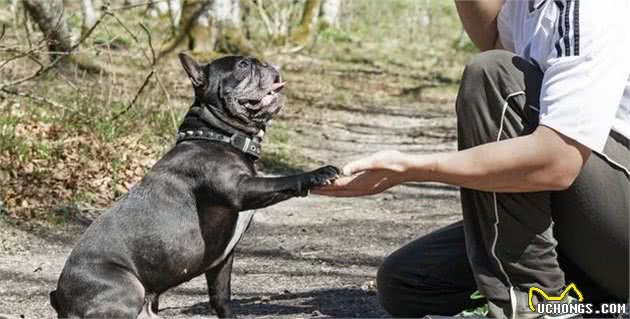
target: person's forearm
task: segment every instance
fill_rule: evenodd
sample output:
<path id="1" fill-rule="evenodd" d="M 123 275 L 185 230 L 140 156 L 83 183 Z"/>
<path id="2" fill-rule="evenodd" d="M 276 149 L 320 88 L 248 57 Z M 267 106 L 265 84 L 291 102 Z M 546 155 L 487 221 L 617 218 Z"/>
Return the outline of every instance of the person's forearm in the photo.
<path id="1" fill-rule="evenodd" d="M 502 0 L 456 0 L 455 2 L 460 19 L 465 30 L 477 48 L 482 51 L 490 50 L 501 46 L 498 40 L 497 20 L 496 20 L 503 2 Z"/>
<path id="2" fill-rule="evenodd" d="M 571 140 L 561 136 L 550 129 L 545 128 L 540 132 L 526 136 L 482 145 L 458 152 L 428 155 L 410 156 L 409 161 L 410 167 L 407 173 L 409 180 L 441 182 L 477 190 L 499 192 L 528 192 L 566 189 L 573 181 L 579 172 L 590 151 Z"/>

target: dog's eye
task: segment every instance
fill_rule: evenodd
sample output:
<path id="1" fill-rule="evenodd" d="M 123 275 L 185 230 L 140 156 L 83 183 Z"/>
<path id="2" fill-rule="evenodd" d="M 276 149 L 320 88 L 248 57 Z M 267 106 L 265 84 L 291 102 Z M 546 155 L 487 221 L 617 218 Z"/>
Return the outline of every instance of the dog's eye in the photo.
<path id="1" fill-rule="evenodd" d="M 238 67 L 241 68 L 247 68 L 249 66 L 249 62 L 246 60 L 242 60 L 238 63 Z"/>

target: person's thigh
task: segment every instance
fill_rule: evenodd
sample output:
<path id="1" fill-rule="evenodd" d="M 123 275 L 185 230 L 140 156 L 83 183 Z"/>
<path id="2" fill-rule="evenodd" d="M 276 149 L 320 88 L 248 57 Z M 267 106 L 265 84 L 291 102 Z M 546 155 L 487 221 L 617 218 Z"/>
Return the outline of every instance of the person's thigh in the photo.
<path id="1" fill-rule="evenodd" d="M 630 179 L 623 169 L 613 164 L 606 158 L 597 154 L 592 154 L 574 183 L 568 190 L 552 193 L 552 209 L 555 222 L 555 235 L 559 243 L 559 252 L 571 262 L 580 271 L 586 274 L 606 292 L 613 296 L 624 300 L 628 299 L 628 272 L 630 196 Z M 610 137 L 604 152 L 611 159 L 625 167 L 630 167 L 630 151 L 627 146 Z M 596 299 L 605 298 L 610 296 L 584 296 Z"/>
<path id="2" fill-rule="evenodd" d="M 396 251 L 386 258 L 379 270 L 377 277 L 378 296 L 381 303 L 388 312 L 397 317 L 416 317 L 429 314 L 450 315 L 456 314 L 465 309 L 476 307 L 484 301 L 474 301 L 469 298 L 476 289 L 475 281 L 467 258 L 463 227 L 462 222 L 457 222 L 415 240 Z"/>

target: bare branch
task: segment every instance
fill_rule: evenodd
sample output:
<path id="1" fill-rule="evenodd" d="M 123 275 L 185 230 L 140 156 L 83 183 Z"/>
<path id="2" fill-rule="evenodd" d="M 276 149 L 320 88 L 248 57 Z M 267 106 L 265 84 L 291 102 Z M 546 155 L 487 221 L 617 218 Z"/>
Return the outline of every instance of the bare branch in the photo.
<path id="1" fill-rule="evenodd" d="M 124 110 L 119 113 L 115 115 L 111 118 L 111 121 L 115 121 L 130 110 L 137 100 L 145 88 L 148 84 L 155 73 L 155 69 L 152 69 L 145 79 L 142 85 L 136 93 L 134 97 Z"/>
<path id="2" fill-rule="evenodd" d="M 263 4 L 263 0 L 252 0 L 252 1 L 256 6 L 258 10 L 257 10 L 262 20 L 266 30 L 269 37 L 273 37 L 273 33 L 274 33 L 272 24 L 269 17 L 264 8 Z"/>
<path id="3" fill-rule="evenodd" d="M 156 65 L 157 61 L 156 53 L 152 43 L 152 37 L 150 32 L 146 26 L 142 23 L 140 23 L 141 28 L 145 31 L 146 34 L 148 39 L 148 43 L 152 54 L 151 65 L 153 67 Z"/>
<path id="4" fill-rule="evenodd" d="M 3 90 L 8 87 L 19 85 L 21 84 L 39 77 L 45 74 L 56 66 L 66 56 L 70 54 L 86 40 L 92 33 L 96 28 L 109 13 L 105 11 L 99 18 L 91 28 L 81 37 L 79 41 L 72 46 L 69 50 L 62 55 L 58 56 L 51 62 L 46 66 L 42 67 L 32 74 L 23 78 L 16 80 L 3 83 L 0 86 L 0 90 Z"/>
<path id="5" fill-rule="evenodd" d="M 109 11 L 105 11 L 95 22 L 93 26 L 83 35 L 77 43 L 70 48 L 69 53 L 73 51 L 83 43 L 86 39 L 90 37 L 90 36 L 96 28 L 103 20 L 105 16 L 110 15 Z"/>
<path id="6" fill-rule="evenodd" d="M 150 48 L 152 54 L 152 58 L 150 61 L 151 65 L 151 69 L 149 73 L 141 86 L 130 103 L 129 103 L 125 109 L 112 117 L 110 121 L 115 121 L 123 115 L 127 113 L 133 106 L 148 84 L 153 76 L 156 74 L 155 66 L 157 62 L 156 54 L 152 42 L 152 37 L 150 32 L 144 24 L 140 23 L 141 28 L 145 31 L 148 39 L 148 44 Z"/>
<path id="7" fill-rule="evenodd" d="M 2 24 L 2 28 L 0 32 L 0 41 L 4 38 L 6 31 L 6 25 L 4 24 Z"/>
<path id="8" fill-rule="evenodd" d="M 14 60 L 19 59 L 23 57 L 28 57 L 32 60 L 37 60 L 32 57 L 32 54 L 46 47 L 46 44 L 41 44 L 40 46 L 32 48 L 26 51 L 22 52 L 20 52 L 14 56 L 8 58 L 0 63 L 0 69 L 2 69 L 5 65 Z M 44 66 L 40 63 L 42 62 L 37 61 L 38 64 L 43 67 Z"/>
<path id="9" fill-rule="evenodd" d="M 118 7 L 109 9 L 109 11 L 115 12 L 116 11 L 125 10 L 134 8 L 138 7 L 147 6 L 152 4 L 164 2 L 170 0 L 157 0 L 155 1 L 151 1 L 143 3 L 137 4 L 132 4 Z"/>
<path id="10" fill-rule="evenodd" d="M 114 17 L 114 18 L 121 26 L 133 39 L 137 44 L 139 42 L 137 37 L 126 25 L 118 16 L 115 12 L 112 11 L 107 13 L 109 14 Z"/>

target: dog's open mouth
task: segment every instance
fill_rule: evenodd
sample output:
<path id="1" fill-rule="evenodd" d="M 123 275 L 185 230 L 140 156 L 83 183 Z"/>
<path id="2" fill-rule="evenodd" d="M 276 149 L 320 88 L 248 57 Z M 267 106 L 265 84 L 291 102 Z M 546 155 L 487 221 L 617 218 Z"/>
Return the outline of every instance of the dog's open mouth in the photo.
<path id="1" fill-rule="evenodd" d="M 284 86 L 286 82 L 276 82 L 271 85 L 269 90 L 263 97 L 258 99 L 244 98 L 238 100 L 239 104 L 244 106 L 251 111 L 257 111 L 261 109 L 265 108 L 271 105 L 276 101 L 278 97 L 280 92 Z"/>

